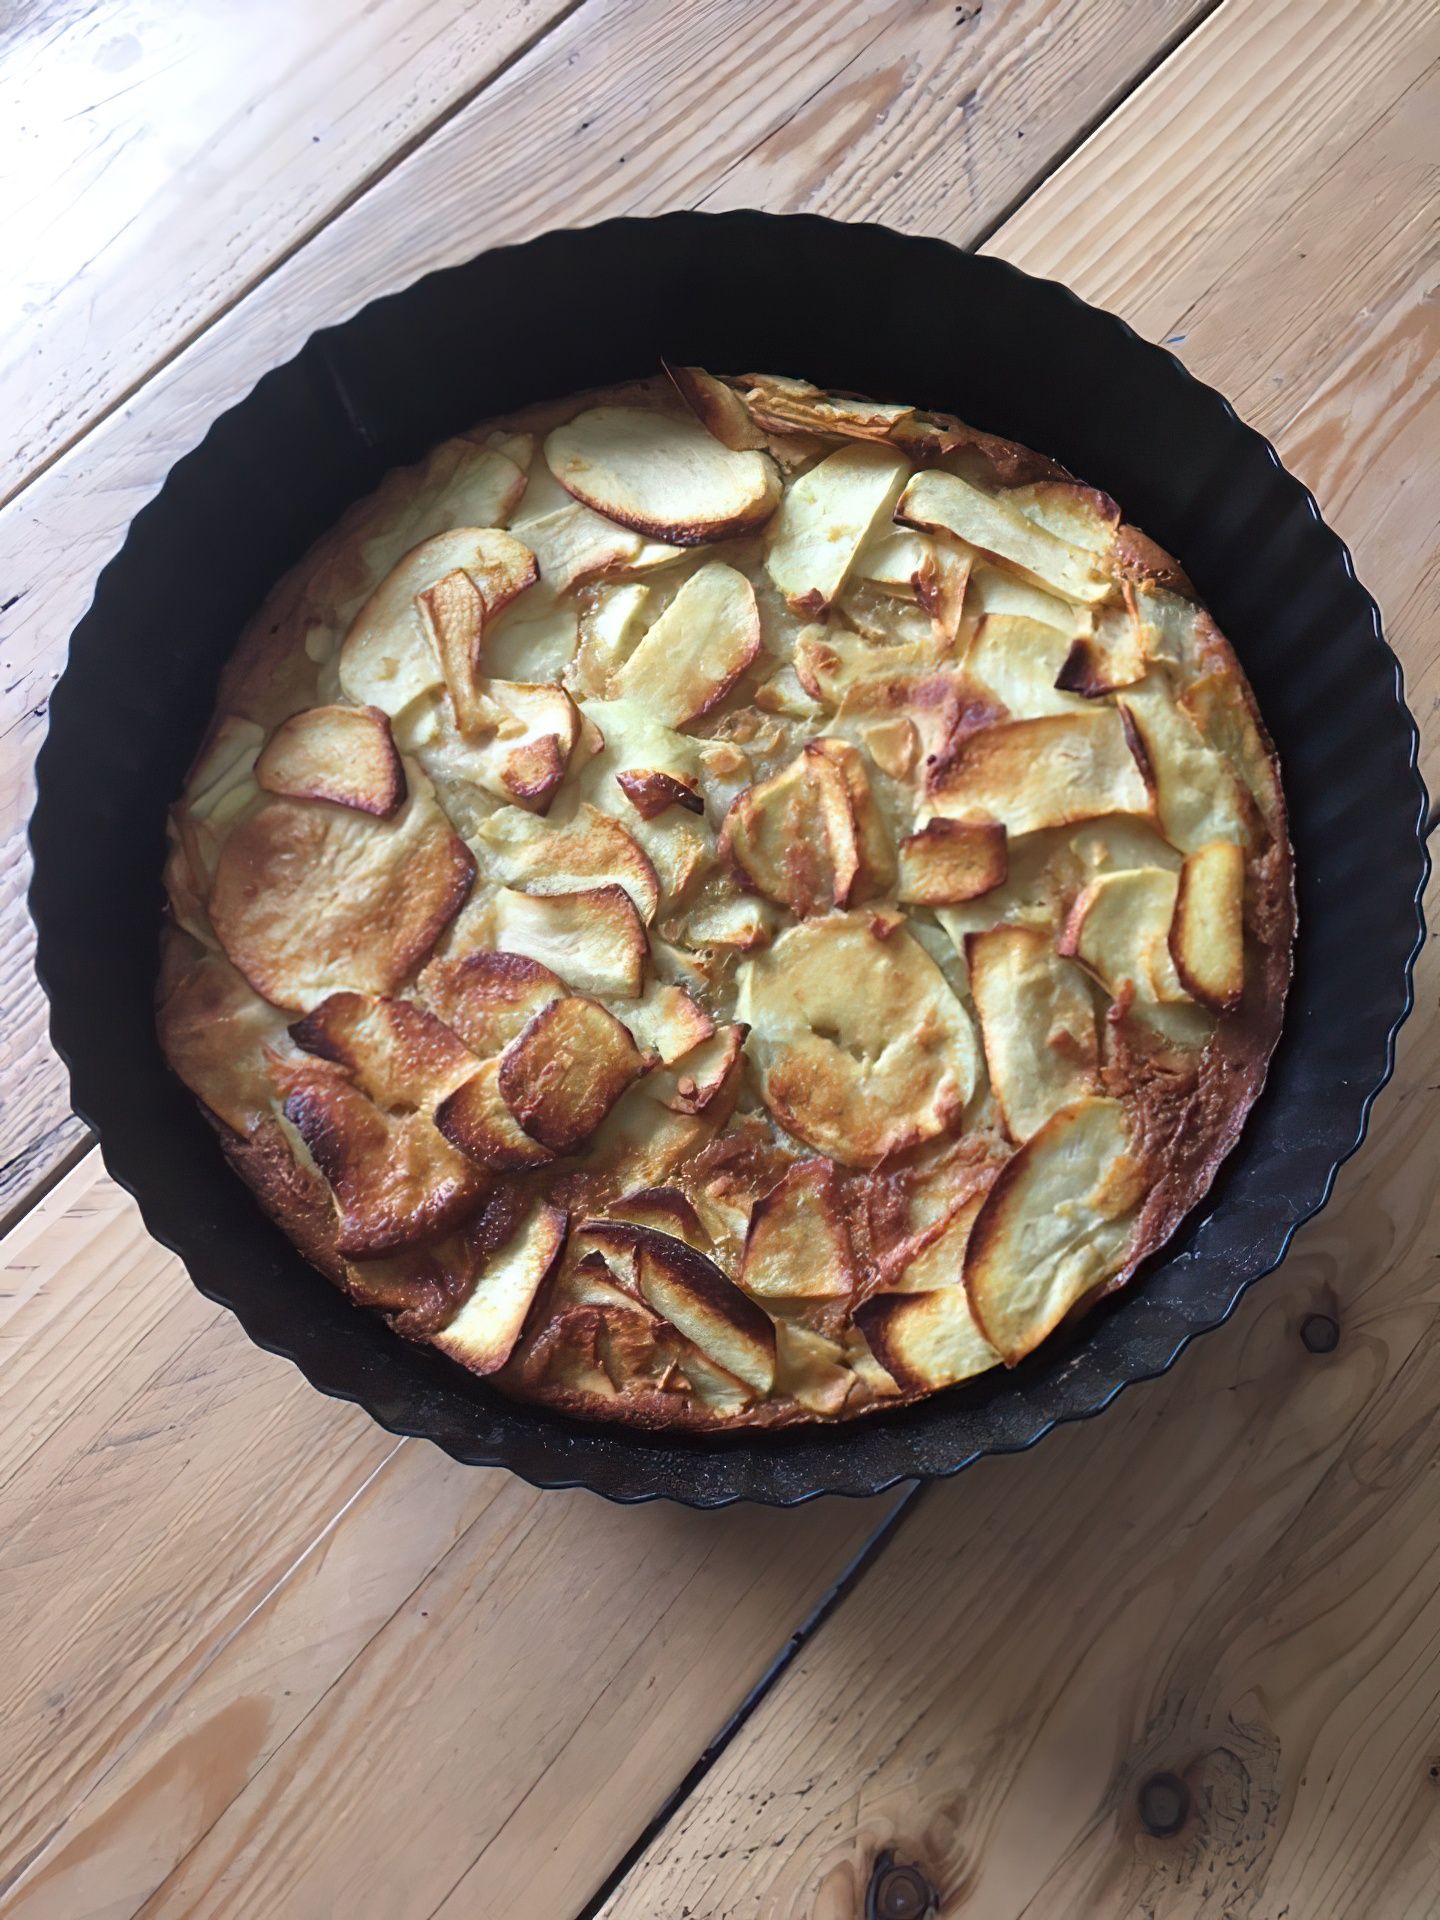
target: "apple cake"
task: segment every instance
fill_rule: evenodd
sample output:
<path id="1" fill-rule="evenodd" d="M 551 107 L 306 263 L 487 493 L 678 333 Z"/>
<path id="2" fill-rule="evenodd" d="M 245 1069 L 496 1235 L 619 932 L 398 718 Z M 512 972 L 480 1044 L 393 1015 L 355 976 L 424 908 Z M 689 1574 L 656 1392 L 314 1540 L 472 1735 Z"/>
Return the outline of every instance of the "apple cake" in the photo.
<path id="1" fill-rule="evenodd" d="M 1243 672 L 1177 563 L 1056 462 L 943 415 L 822 390 L 799 379 L 676 368 L 655 379 L 532 409 L 452 439 L 357 505 L 271 593 L 223 674 L 213 723 L 171 817 L 158 1029 L 172 1068 L 198 1097 L 232 1164 L 299 1249 L 355 1301 L 514 1396 L 588 1418 L 691 1430 L 842 1420 L 1011 1365 L 1130 1276 L 1202 1196 L 1255 1099 L 1280 1023 L 1294 933 L 1291 858 L 1276 760 Z"/>

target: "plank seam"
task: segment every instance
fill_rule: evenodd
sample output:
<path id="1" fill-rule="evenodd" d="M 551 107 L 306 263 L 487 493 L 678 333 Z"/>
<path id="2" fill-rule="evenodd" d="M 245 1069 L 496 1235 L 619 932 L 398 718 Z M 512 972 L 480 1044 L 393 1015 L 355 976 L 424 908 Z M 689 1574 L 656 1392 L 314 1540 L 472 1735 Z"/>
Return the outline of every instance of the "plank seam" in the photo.
<path id="1" fill-rule="evenodd" d="M 1205 4 L 1128 79 L 1104 103 L 1061 150 L 1052 157 L 969 242 L 967 251 L 982 252 L 1005 226 L 1049 179 L 1062 170 L 1083 146 L 1197 33 L 1227 4 L 1227 0 L 1206 0 Z"/>
<path id="2" fill-rule="evenodd" d="M 29 487 L 103 423 L 129 404 L 140 392 L 301 251 L 445 127 L 573 17 L 588 0 L 568 0 L 565 5 L 421 128 L 417 129 L 349 190 L 324 214 L 298 234 L 261 269 L 224 300 L 207 317 L 178 339 L 159 359 L 48 452 L 19 482 L 0 495 L 0 512 L 20 498 Z"/>
<path id="3" fill-rule="evenodd" d="M 789 1637 L 770 1664 L 683 1777 L 577 1915 L 575 1920 L 594 1920 L 631 1871 L 792 1666 L 794 1661 L 889 1547 L 898 1532 L 934 1490 L 933 1483 L 914 1484 Z M 435 1920 L 436 1907 L 428 1918 Z"/>

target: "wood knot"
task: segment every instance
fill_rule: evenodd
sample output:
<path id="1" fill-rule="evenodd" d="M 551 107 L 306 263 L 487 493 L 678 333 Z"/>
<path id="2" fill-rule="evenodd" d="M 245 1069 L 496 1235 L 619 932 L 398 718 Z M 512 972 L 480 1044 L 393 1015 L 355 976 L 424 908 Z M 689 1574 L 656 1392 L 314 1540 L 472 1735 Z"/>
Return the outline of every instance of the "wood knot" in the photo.
<path id="1" fill-rule="evenodd" d="M 1151 1776 L 1140 1788 L 1138 1798 L 1140 1817 L 1147 1830 L 1156 1837 L 1168 1837 L 1178 1832 L 1185 1822 L 1190 1808 L 1190 1794 L 1187 1784 L 1175 1773 L 1163 1772 Z"/>
<path id="2" fill-rule="evenodd" d="M 865 1920 L 925 1920 L 925 1916 L 938 1912 L 938 1895 L 927 1879 L 916 1867 L 898 1862 L 891 1851 L 886 1850 L 877 1855 L 868 1887 L 865 1906 Z"/>
<path id="3" fill-rule="evenodd" d="M 1339 1328 L 1336 1320 L 1327 1314 L 1309 1314 L 1303 1321 L 1300 1331 L 1302 1342 L 1309 1352 L 1316 1354 L 1329 1354 L 1337 1349 L 1339 1341 Z"/>

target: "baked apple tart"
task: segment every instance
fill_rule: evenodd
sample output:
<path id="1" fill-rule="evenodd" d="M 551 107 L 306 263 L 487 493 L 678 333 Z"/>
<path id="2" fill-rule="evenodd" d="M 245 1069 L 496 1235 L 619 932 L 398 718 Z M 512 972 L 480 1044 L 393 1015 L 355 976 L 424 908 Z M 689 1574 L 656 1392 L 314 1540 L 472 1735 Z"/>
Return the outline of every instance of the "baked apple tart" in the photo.
<path id="1" fill-rule="evenodd" d="M 1052 460 L 943 416 L 774 377 L 677 368 L 652 380 L 533 409 L 453 439 L 356 506 L 271 593 L 223 674 L 214 721 L 171 819 L 158 1029 L 172 1067 L 199 1098 L 231 1162 L 304 1255 L 362 1305 L 511 1394 L 592 1419 L 692 1430 L 841 1420 L 1011 1365 L 1134 1272 L 1204 1194 L 1256 1095 L 1279 1027 L 1293 944 L 1291 858 L 1277 764 L 1241 668 L 1176 562 Z"/>

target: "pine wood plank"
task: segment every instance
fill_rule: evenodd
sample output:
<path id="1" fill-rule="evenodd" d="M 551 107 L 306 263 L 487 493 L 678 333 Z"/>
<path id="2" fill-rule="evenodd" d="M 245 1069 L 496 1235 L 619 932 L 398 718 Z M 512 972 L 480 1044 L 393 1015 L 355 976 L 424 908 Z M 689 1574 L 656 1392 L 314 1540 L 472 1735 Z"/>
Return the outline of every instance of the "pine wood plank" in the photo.
<path id="1" fill-rule="evenodd" d="M 881 1849 L 921 1867 L 949 1913 L 1017 1920 L 1426 1920 L 1439 1885 L 1440 1541 L 1434 1494 L 1440 1459 L 1433 1409 L 1440 1390 L 1440 1198 L 1434 1182 L 1434 1091 L 1440 1079 L 1440 951 L 1424 955 L 1415 1022 L 1367 1148 L 1281 1269 L 1159 1383 L 1133 1389 L 1099 1421 L 1055 1435 L 1022 1459 L 984 1462 L 952 1484 L 927 1490 L 884 1554 L 802 1653 L 604 1907 L 601 1919 L 855 1920 Z M 1147 1833 L 1138 1814 L 1139 1789 L 1158 1772 L 1180 1775 L 1192 1796 L 1189 1820 L 1169 1839 Z M 1313 1313 L 1339 1321 L 1339 1348 L 1324 1356 L 1307 1351 L 1300 1329 Z"/>
<path id="2" fill-rule="evenodd" d="M 251 1347 L 230 1316 L 197 1296 L 91 1153 L 5 1242 L 0 1269 L 0 1363 L 6 1383 L 6 1423 L 0 1438 L 0 1912 L 65 1920 L 146 1912 L 429 1913 L 478 1854 L 498 1883 L 526 1890 L 526 1914 L 567 1914 L 621 1853 L 894 1504 L 829 1502 L 794 1513 L 611 1508 L 588 1494 L 539 1494 L 504 1473 L 463 1469 L 422 1443 L 394 1441 L 354 1408 L 318 1396 L 288 1364 Z M 574 1851 L 556 1845 L 581 1804 L 586 1818 Z"/>
<path id="3" fill-rule="evenodd" d="M 297 6 L 285 0 L 210 1 L 159 9 L 130 0 L 77 8 L 60 0 L 23 0 L 0 20 L 0 175 L 13 182 L 6 208 L 7 272 L 0 284 L 0 414 L 8 428 L 0 453 L 0 499 L 64 447 L 435 123 L 567 9 L 567 0 L 506 0 L 476 8 L 462 0 L 382 0 L 361 9 L 328 0 Z"/>
<path id="4" fill-rule="evenodd" d="M 1080 10 L 1059 0 L 996 0 L 981 10 L 941 0 L 811 0 L 803 8 L 788 0 L 586 0 L 584 5 L 263 283 L 0 513 L 0 1007 L 0 1072 L 8 1092 L 0 1122 L 0 1211 L 23 1203 L 84 1136 L 68 1112 L 64 1075 L 48 1046 L 22 899 L 29 871 L 22 833 L 48 695 L 94 580 L 133 515 L 213 418 L 321 324 L 439 264 L 557 225 L 700 204 L 816 208 L 970 240 L 982 232 L 1211 0 L 1087 0 Z"/>

